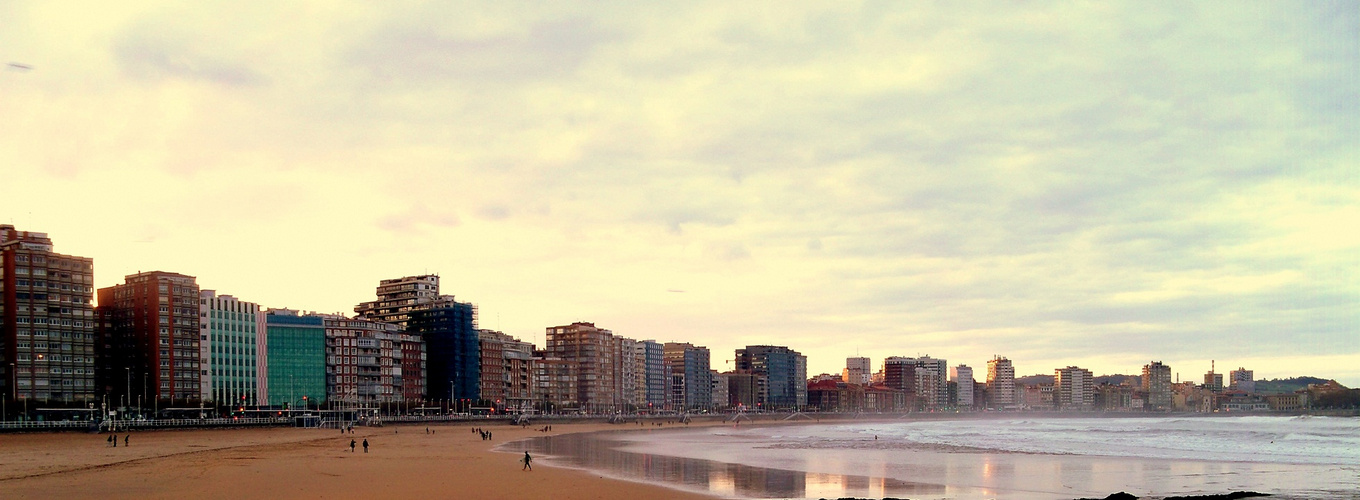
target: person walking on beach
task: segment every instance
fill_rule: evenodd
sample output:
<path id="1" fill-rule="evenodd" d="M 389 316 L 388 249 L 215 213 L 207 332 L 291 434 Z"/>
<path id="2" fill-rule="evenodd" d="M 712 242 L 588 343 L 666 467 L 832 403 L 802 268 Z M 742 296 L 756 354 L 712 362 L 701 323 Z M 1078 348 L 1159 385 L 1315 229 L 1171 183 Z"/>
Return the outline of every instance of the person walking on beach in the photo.
<path id="1" fill-rule="evenodd" d="M 124 436 L 124 445 L 125 447 L 128 446 L 128 441 L 130 438 L 130 434 Z"/>
<path id="2" fill-rule="evenodd" d="M 365 451 L 365 453 L 368 453 L 369 444 L 366 438 L 362 441 L 362 445 Z"/>
<path id="3" fill-rule="evenodd" d="M 350 446 L 352 454 L 355 451 L 356 441 L 352 439 L 351 438 Z"/>
<path id="4" fill-rule="evenodd" d="M 530 454 L 526 451 L 523 459 L 522 460 L 524 465 L 521 470 L 532 470 L 531 461 L 532 460 Z"/>

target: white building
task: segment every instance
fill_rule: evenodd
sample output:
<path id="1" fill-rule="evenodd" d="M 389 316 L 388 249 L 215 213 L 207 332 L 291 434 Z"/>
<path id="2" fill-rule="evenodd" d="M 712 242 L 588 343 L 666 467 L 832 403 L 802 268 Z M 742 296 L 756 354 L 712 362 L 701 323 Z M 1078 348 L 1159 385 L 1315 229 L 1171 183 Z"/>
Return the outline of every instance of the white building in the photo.
<path id="1" fill-rule="evenodd" d="M 869 385 L 872 375 L 872 371 L 869 357 L 852 357 L 847 359 L 846 366 L 842 378 L 844 382 L 852 384 Z"/>
<path id="2" fill-rule="evenodd" d="M 975 382 L 972 369 L 966 365 L 959 365 L 951 369 L 950 374 L 950 380 L 956 383 L 957 406 L 960 408 L 971 408 L 974 403 L 974 393 L 973 391 Z"/>
<path id="3" fill-rule="evenodd" d="M 242 301 L 230 295 L 217 295 L 214 290 L 200 290 L 199 304 L 201 392 L 204 400 L 226 406 L 261 405 L 259 397 L 260 352 L 264 349 L 264 317 L 258 304 Z"/>
<path id="4" fill-rule="evenodd" d="M 1236 370 L 1230 371 L 1230 385 L 1233 390 L 1238 390 L 1250 393 L 1255 392 L 1254 379 L 1254 371 L 1240 367 Z"/>

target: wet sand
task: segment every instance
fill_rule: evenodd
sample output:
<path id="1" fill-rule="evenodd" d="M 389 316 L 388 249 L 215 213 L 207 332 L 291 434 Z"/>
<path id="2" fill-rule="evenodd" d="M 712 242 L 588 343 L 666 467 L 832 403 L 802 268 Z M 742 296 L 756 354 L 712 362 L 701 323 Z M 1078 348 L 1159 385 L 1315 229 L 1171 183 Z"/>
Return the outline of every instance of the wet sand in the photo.
<path id="1" fill-rule="evenodd" d="M 486 425 L 496 439 L 485 442 L 466 425 L 431 425 L 432 434 L 425 434 L 425 426 L 403 425 L 357 429 L 352 436 L 335 430 L 279 428 L 132 432 L 129 446 L 112 447 L 107 447 L 107 434 L 67 433 L 31 434 L 0 434 L 0 496 L 6 499 L 27 498 L 211 498 L 509 498 L 622 499 L 649 498 L 712 499 L 708 496 L 648 484 L 605 478 L 583 470 L 555 467 L 536 461 L 534 471 L 521 471 L 520 455 L 491 451 L 495 445 L 529 437 L 542 437 L 544 433 L 499 423 Z M 554 424 L 554 434 L 619 429 L 609 424 Z M 359 445 L 354 453 L 348 448 L 351 438 L 360 443 L 367 438 L 371 446 L 367 455 Z"/>

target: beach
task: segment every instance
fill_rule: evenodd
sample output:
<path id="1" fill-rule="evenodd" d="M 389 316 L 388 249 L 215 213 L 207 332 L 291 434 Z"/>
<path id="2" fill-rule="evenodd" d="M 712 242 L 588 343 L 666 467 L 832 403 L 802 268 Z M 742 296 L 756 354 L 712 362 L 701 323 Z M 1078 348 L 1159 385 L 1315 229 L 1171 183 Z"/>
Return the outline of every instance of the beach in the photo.
<path id="1" fill-rule="evenodd" d="M 118 448 L 108 447 L 107 434 L 75 433 L 0 434 L 0 488 L 3 498 L 97 498 L 106 499 L 188 498 L 229 499 L 256 498 L 361 498 L 616 499 L 657 498 L 697 499 L 713 497 L 647 484 L 606 478 L 581 470 L 551 467 L 535 462 L 534 471 L 522 471 L 521 455 L 491 451 L 494 446 L 509 441 L 546 435 L 531 427 L 527 429 L 489 421 L 483 427 L 493 433 L 493 440 L 482 440 L 468 424 L 429 426 L 401 425 L 355 429 L 353 436 L 336 430 L 280 428 L 144 431 L 131 433 L 126 447 L 120 439 Z M 554 424 L 553 435 L 617 429 L 621 426 L 594 423 Z M 350 452 L 350 439 L 371 444 L 367 454 L 360 445 Z"/>
<path id="2" fill-rule="evenodd" d="M 1347 455 L 1328 464 L 1203 460 L 1041 453 L 928 443 L 923 435 L 904 441 L 889 432 L 905 423 L 896 421 L 818 423 L 766 421 L 739 425 L 697 421 L 690 425 L 645 423 L 552 423 L 552 433 L 539 432 L 542 422 L 523 428 L 496 421 L 466 423 L 356 428 L 352 435 L 333 429 L 271 428 L 121 432 L 118 448 L 108 446 L 108 434 L 68 433 L 0 434 L 0 488 L 3 498 L 456 498 L 605 499 L 662 498 L 687 499 L 736 498 L 984 498 L 1043 499 L 1100 498 L 1120 490 L 1154 498 L 1175 494 L 1209 494 L 1248 490 L 1273 492 L 1281 499 L 1333 497 L 1356 490 L 1358 465 Z M 965 434 L 970 420 L 910 421 L 907 429 L 947 429 Z M 1081 419 L 1018 421 L 1024 427 L 1092 425 Z M 534 471 L 522 471 L 522 449 L 535 455 Z M 1225 425 L 1240 422 L 1216 418 L 1177 425 Z M 1015 428 L 993 434 L 1018 442 Z M 473 427 L 491 431 L 493 439 L 483 440 Z M 1160 419 L 1145 418 L 1133 423 L 1151 426 Z M 1138 427 L 1127 422 L 1105 419 L 1122 428 Z"/>

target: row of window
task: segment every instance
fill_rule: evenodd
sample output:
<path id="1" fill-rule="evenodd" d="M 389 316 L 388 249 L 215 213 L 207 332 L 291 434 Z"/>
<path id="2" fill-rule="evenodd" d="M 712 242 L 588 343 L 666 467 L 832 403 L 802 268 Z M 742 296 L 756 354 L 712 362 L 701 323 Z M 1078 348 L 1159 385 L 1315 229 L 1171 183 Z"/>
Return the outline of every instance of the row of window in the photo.
<path id="1" fill-rule="evenodd" d="M 92 287 L 40 280 L 16 279 L 14 285 L 18 287 L 39 288 L 47 288 L 53 290 L 57 290 L 81 292 L 93 293 L 94 289 Z"/>
<path id="2" fill-rule="evenodd" d="M 35 380 L 23 379 L 17 380 L 17 386 L 21 388 L 31 387 L 35 386 L 39 387 L 54 386 L 64 386 L 68 387 L 72 386 L 81 387 L 94 387 L 93 380 L 77 379 L 39 379 Z"/>
<path id="3" fill-rule="evenodd" d="M 87 261 L 73 260 L 53 258 L 52 263 L 56 268 L 65 269 L 88 270 L 92 269 L 92 263 Z M 30 263 L 37 264 L 47 264 L 48 260 L 45 255 L 32 255 L 31 260 L 28 254 L 19 253 L 15 255 L 15 262 L 26 264 Z"/>

